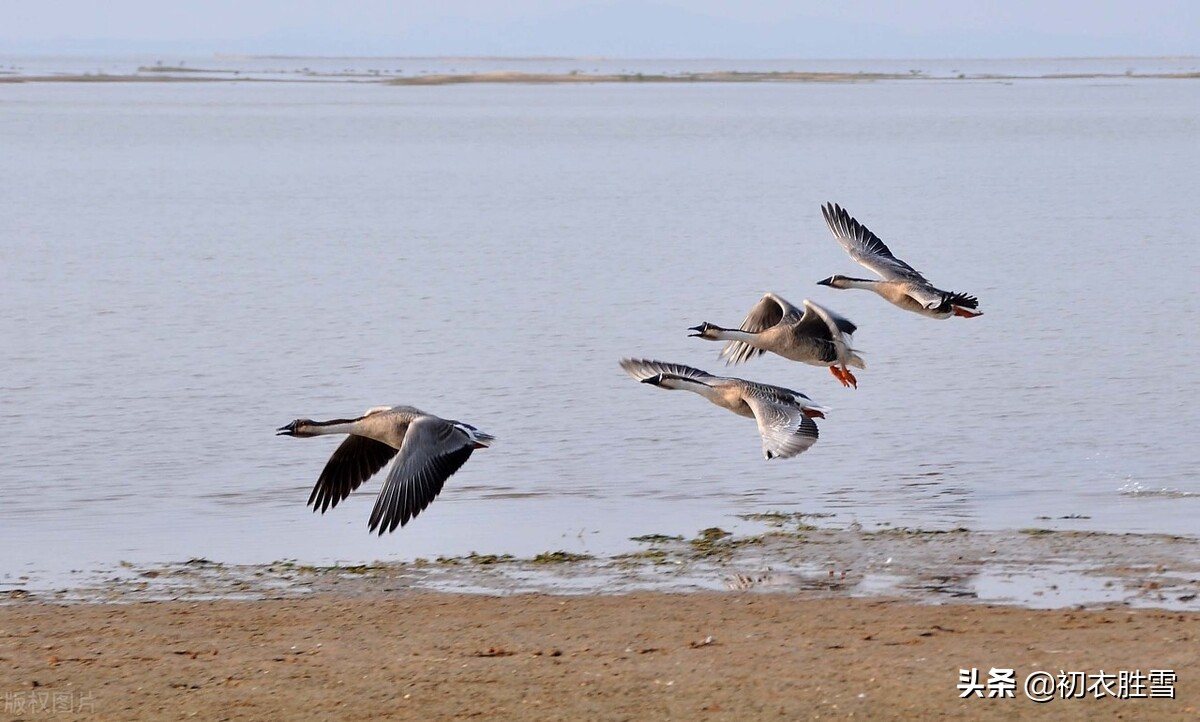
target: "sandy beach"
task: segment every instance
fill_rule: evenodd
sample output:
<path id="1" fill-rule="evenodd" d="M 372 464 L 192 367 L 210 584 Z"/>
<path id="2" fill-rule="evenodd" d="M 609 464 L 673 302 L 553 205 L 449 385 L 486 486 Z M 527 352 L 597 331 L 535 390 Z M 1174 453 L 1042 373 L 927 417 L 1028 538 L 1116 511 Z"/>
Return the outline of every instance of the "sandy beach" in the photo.
<path id="1" fill-rule="evenodd" d="M 757 536 L 737 536 L 713 527 L 689 540 L 656 536 L 638 540 L 643 551 L 606 558 L 552 551 L 527 559 L 481 554 L 410 562 L 314 566 L 284 560 L 269 565 L 229 565 L 203 559 L 168 565 L 123 565 L 71 590 L 9 589 L 0 604 L 0 686 L 7 716 L 17 719 L 488 719 L 800 719 L 855 716 L 871 719 L 1194 719 L 1200 706 L 1200 684 L 1196 681 L 1200 628 L 1193 539 L 1175 537 L 1076 533 L 821 529 L 767 515 L 782 526 Z M 1052 686 L 1048 702 L 1032 702 L 1025 686 L 1030 677 L 1071 680 L 1073 672 L 1080 693 Z M 1011 670 L 1010 699 L 1002 681 L 988 688 L 993 669 Z M 970 692 L 973 669 L 981 697 Z"/>
<path id="2" fill-rule="evenodd" d="M 483 719 L 712 720 L 845 718 L 890 719 L 1195 719 L 1200 709 L 1196 669 L 1200 614 L 1126 609 L 1037 611 L 982 605 L 925 605 L 887 600 L 827 598 L 745 592 L 592 596 L 519 595 L 506 597 L 408 592 L 370 597 L 324 594 L 302 599 L 68 605 L 23 601 L 0 608 L 0 686 L 8 719 Z M 1150 670 L 1171 670 L 1176 678 L 1139 688 L 1144 697 L 1121 699 L 1115 678 L 1096 695 L 1034 703 L 1023 692 L 1026 676 L 1038 671 L 1149 675 Z M 1015 697 L 960 699 L 960 670 L 976 668 L 984 684 L 992 668 L 1014 669 Z M 1150 698 L 1169 687 L 1175 698 Z"/>

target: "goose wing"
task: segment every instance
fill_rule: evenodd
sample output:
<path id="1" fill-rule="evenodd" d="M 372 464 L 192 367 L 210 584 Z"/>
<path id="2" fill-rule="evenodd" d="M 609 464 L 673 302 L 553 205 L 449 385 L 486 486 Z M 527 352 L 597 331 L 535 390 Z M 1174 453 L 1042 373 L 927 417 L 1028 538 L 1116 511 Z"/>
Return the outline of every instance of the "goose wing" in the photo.
<path id="1" fill-rule="evenodd" d="M 396 459 L 370 516 L 369 529 L 380 533 L 390 532 L 403 525 L 423 511 L 439 494 L 447 478 L 454 474 L 471 456 L 475 443 L 464 430 L 452 422 L 433 416 L 426 415 L 416 418 L 409 426 Z"/>
<path id="2" fill-rule="evenodd" d="M 847 211 L 836 204 L 828 203 L 821 207 L 823 215 L 828 226 L 835 237 L 854 261 L 886 280 L 912 280 L 928 283 L 918 271 L 905 262 L 895 257 L 885 243 L 866 227 L 849 215 Z"/>
<path id="3" fill-rule="evenodd" d="M 858 329 L 852 321 L 806 299 L 803 302 L 805 310 L 796 328 L 796 333 L 809 339 L 820 347 L 822 351 L 820 358 L 827 361 L 839 360 L 849 349 L 849 342 L 846 336 L 854 333 Z"/>
<path id="4" fill-rule="evenodd" d="M 397 449 L 385 443 L 367 437 L 351 434 L 339 445 L 328 461 L 310 495 L 308 505 L 323 513 L 330 507 L 334 507 L 387 464 L 397 453 Z"/>
<path id="5" fill-rule="evenodd" d="M 829 340 L 840 343 L 846 343 L 845 336 L 857 332 L 857 326 L 848 319 L 806 299 L 803 302 L 805 310 L 797 325 L 796 330 L 798 334 L 812 338 Z"/>
<path id="6" fill-rule="evenodd" d="M 790 321 L 800 318 L 801 314 L 797 308 L 784 299 L 773 293 L 766 293 L 751 310 L 740 326 L 740 330 L 752 333 L 760 333 L 779 324 L 785 320 Z M 742 341 L 730 341 L 723 348 L 718 358 L 725 358 L 727 365 L 742 363 L 765 353 L 763 349 L 756 348 Z"/>
<path id="7" fill-rule="evenodd" d="M 801 324 L 811 324 L 815 326 L 822 326 L 827 329 L 831 337 L 840 338 L 845 335 L 851 335 L 857 331 L 857 326 L 850 320 L 820 305 L 805 299 L 803 303 L 805 311 L 801 319 Z"/>
<path id="8" fill-rule="evenodd" d="M 685 365 L 645 359 L 635 359 L 625 358 L 620 361 L 621 367 L 631 376 L 640 381 L 662 374 L 670 376 L 678 376 L 691 379 L 702 380 L 717 378 L 705 371 Z"/>
<path id="9" fill-rule="evenodd" d="M 762 447 L 765 458 L 788 458 L 804 452 L 817 441 L 819 434 L 817 425 L 812 419 L 805 415 L 799 406 L 784 402 L 775 394 L 757 393 L 752 389 L 746 393 L 744 398 L 755 415 L 762 440 Z"/>

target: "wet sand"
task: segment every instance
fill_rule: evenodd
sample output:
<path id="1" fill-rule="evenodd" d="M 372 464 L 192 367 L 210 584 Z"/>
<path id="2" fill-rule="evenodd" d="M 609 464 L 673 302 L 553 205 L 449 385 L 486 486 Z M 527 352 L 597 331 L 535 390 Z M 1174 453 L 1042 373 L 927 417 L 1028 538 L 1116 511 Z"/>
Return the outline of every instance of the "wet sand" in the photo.
<path id="1" fill-rule="evenodd" d="M 1028 530 L 1013 532 L 830 529 L 814 528 L 798 515 L 762 514 L 767 533 L 740 537 L 713 527 L 690 539 L 652 535 L 635 539 L 643 550 L 606 558 L 552 551 L 526 560 L 490 555 L 355 565 L 311 566 L 290 561 L 241 566 L 196 559 L 181 564 L 111 569 L 91 587 L 62 590 L 8 589 L 0 606 L 0 686 L 6 717 L 26 719 L 459 719 L 803 719 L 852 716 L 871 719 L 1195 719 L 1200 712 L 1200 575 L 1195 538 Z M 1025 678 L 1036 671 L 1143 675 L 1142 698 L 1124 698 L 1114 676 L 1107 692 L 1037 704 L 1024 694 Z M 992 668 L 1014 669 L 1014 698 L 960 698 L 959 670 L 975 668 L 985 684 Z M 1150 698 L 1150 670 L 1174 672 L 1173 698 Z M 977 603 L 984 598 L 1059 608 L 1041 610 Z M 1007 579 L 1023 592 L 987 592 Z"/>
<path id="2" fill-rule="evenodd" d="M 979 605 L 925 605 L 891 600 L 828 598 L 738 591 L 688 594 L 644 593 L 607 596 L 493 596 L 414 592 L 365 596 L 322 593 L 300 599 L 64 605 L 26 600 L 0 607 L 0 684 L 6 718 L 37 719 L 482 719 L 711 720 L 844 718 L 891 719 L 1195 719 L 1200 712 L 1200 613 L 1126 609 L 1041 611 Z M 1034 670 L 1096 672 L 1174 670 L 1174 699 L 1060 699 L 1036 705 L 1020 689 Z M 974 667 L 986 682 L 991 667 L 1015 669 L 1016 697 L 959 699 L 959 669 Z"/>

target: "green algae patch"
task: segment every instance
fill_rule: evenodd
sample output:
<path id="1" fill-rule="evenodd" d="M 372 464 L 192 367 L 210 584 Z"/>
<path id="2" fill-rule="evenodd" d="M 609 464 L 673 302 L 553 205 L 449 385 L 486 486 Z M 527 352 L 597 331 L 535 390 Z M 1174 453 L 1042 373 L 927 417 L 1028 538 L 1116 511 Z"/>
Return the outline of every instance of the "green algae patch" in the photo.
<path id="1" fill-rule="evenodd" d="M 718 527 L 713 527 L 702 530 L 696 538 L 692 540 L 692 544 L 710 544 L 727 537 L 732 536 L 732 533 L 724 530 Z"/>
<path id="2" fill-rule="evenodd" d="M 464 558 L 466 562 L 477 565 L 485 566 L 515 562 L 517 560 L 510 554 L 503 554 L 499 555 L 493 554 L 485 554 L 483 555 L 472 552 Z"/>
<path id="3" fill-rule="evenodd" d="M 553 564 L 577 562 L 590 560 L 594 558 L 592 555 L 572 553 L 560 550 L 560 551 L 540 553 L 531 560 L 533 564 Z"/>
<path id="4" fill-rule="evenodd" d="M 659 548 L 652 548 L 650 549 L 618 555 L 612 558 L 619 563 L 644 562 L 651 562 L 655 564 L 665 564 L 670 562 L 670 554 L 667 550 Z"/>
<path id="5" fill-rule="evenodd" d="M 751 537 L 739 539 L 734 539 L 732 533 L 717 527 L 713 527 L 700 531 L 697 537 L 689 541 L 693 558 L 728 557 L 737 549 L 749 545 L 759 545 L 764 543 L 763 537 Z"/>

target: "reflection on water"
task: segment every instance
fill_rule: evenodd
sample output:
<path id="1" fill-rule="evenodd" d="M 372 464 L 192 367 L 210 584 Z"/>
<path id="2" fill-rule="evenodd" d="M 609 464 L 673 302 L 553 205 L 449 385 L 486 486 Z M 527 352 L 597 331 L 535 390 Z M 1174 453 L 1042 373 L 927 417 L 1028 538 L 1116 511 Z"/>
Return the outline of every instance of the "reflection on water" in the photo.
<path id="1" fill-rule="evenodd" d="M 1138 497 L 1158 497 L 1179 499 L 1200 496 L 1200 492 L 1190 491 L 1186 491 L 1175 488 L 1149 488 L 1138 482 L 1129 482 L 1118 490 L 1120 494 L 1127 496 Z"/>
<path id="2" fill-rule="evenodd" d="M 736 526 L 735 514 L 771 510 L 835 513 L 839 523 L 1015 530 L 1045 515 L 1073 528 L 1194 534 L 1198 486 L 1191 431 L 1198 427 L 1195 275 L 1197 83 L 1146 81 L 1124 83 L 882 84 L 401 88 L 355 85 L 0 85 L 0 191 L 1 391 L 9 424 L 0 440 L 0 569 L 10 577 L 116 563 L 206 557 L 225 561 L 402 559 L 443 554 L 623 549 L 631 536 Z M 615 364 L 623 354 L 655 357 L 721 371 L 715 347 L 686 338 L 689 325 L 743 314 L 765 290 L 822 301 L 854 320 L 867 366 L 857 391 L 842 389 L 826 371 L 769 356 L 734 373 L 799 389 L 832 408 L 816 446 L 798 459 L 763 462 L 755 425 L 686 394 L 667 394 L 633 383 Z M 472 458 L 430 509 L 402 532 L 379 539 L 365 532 L 377 480 L 321 518 L 304 507 L 310 487 L 337 441 L 276 439 L 272 429 L 296 417 L 332 418 L 400 402 L 484 427 L 501 441 Z M 937 283 L 979 295 L 983 318 L 938 322 L 902 313 L 869 294 L 815 286 L 830 273 L 859 273 L 821 224 L 819 204 L 836 199 Z"/>

